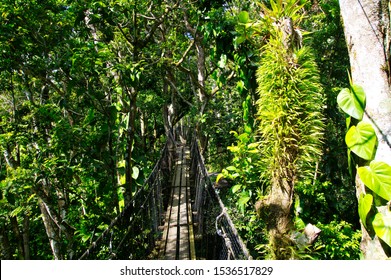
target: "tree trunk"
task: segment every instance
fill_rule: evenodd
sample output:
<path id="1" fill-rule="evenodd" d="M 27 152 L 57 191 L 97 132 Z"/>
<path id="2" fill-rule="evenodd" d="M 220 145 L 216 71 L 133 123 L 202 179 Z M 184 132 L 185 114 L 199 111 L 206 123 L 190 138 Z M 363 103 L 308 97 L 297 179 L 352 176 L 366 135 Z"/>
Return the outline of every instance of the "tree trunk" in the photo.
<path id="1" fill-rule="evenodd" d="M 266 220 L 269 233 L 271 252 L 273 255 L 273 259 L 281 260 L 284 259 L 291 259 L 291 252 L 286 249 L 293 245 L 293 241 L 290 237 L 290 233 L 293 227 L 292 216 L 293 189 L 292 182 L 288 182 L 288 180 L 280 175 L 276 175 L 273 179 L 270 193 L 266 200 L 262 206 L 258 205 L 257 207 L 265 208 L 263 210 L 259 209 L 258 211 L 262 211 L 266 215 L 265 220 Z"/>
<path id="2" fill-rule="evenodd" d="M 16 217 L 10 217 L 10 221 L 12 226 L 12 229 L 16 239 L 17 239 L 17 246 L 18 252 L 17 254 L 19 259 L 24 259 L 24 253 L 23 242 L 23 238 L 18 225 L 18 221 Z"/>
<path id="3" fill-rule="evenodd" d="M 389 1 L 385 0 L 339 0 L 343 20 L 345 35 L 348 47 L 351 67 L 351 72 L 353 83 L 362 86 L 367 96 L 366 113 L 364 119 L 372 123 L 376 131 L 379 142 L 375 159 L 381 161 L 391 164 L 391 105 L 390 82 L 390 18 Z M 385 259 L 386 255 L 377 237 L 372 239 L 364 227 L 361 226 L 363 235 L 362 237 L 361 248 L 365 259 Z M 365 191 L 364 185 L 357 176 L 356 181 L 357 198 Z"/>
<path id="4" fill-rule="evenodd" d="M 134 142 L 135 138 L 135 126 L 137 114 L 137 108 L 136 104 L 137 98 L 137 93 L 136 89 L 132 87 L 129 91 L 130 101 L 129 114 L 129 118 L 127 128 L 127 136 L 126 153 L 125 174 L 126 186 L 127 188 L 125 192 L 125 204 L 129 203 L 133 197 L 133 180 L 132 176 L 133 170 L 133 164 L 132 159 Z"/>
<path id="5" fill-rule="evenodd" d="M 8 236 L 8 231 L 5 225 L 0 228 L 0 240 L 1 252 L 0 256 L 2 260 L 10 260 L 12 257 L 12 251 L 10 243 Z"/>
<path id="6" fill-rule="evenodd" d="M 24 254 L 24 258 L 25 260 L 29 260 L 30 259 L 30 255 L 29 238 L 29 231 L 30 219 L 29 215 L 27 215 L 24 217 L 23 224 L 23 242 Z"/>
<path id="7" fill-rule="evenodd" d="M 54 223 L 50 213 L 50 211 L 48 207 L 42 199 L 39 199 L 39 207 L 41 211 L 42 215 L 42 219 L 45 226 L 45 228 L 53 254 L 55 260 L 58 260 L 63 259 L 61 252 L 60 240 L 59 238 L 58 229 Z"/>

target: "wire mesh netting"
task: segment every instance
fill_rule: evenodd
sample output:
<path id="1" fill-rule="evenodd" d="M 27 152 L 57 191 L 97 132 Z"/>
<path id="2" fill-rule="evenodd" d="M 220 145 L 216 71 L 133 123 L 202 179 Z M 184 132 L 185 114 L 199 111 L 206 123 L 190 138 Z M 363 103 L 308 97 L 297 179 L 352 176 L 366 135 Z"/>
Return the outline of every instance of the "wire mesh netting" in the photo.
<path id="1" fill-rule="evenodd" d="M 172 159 L 167 143 L 162 151 L 160 159 L 156 164 L 152 172 L 144 184 L 133 197 L 130 203 L 127 204 L 123 210 L 98 237 L 81 256 L 79 259 L 153 259 L 158 252 L 156 252 L 156 241 L 160 239 L 161 235 L 160 227 L 163 223 L 164 210 L 166 206 L 162 195 L 168 184 Z"/>
<path id="2" fill-rule="evenodd" d="M 194 196 L 193 212 L 194 214 L 194 221 L 196 225 L 197 254 L 197 258 L 202 259 L 217 259 L 221 260 L 236 259 L 252 259 L 245 245 L 238 234 L 236 229 L 219 196 L 212 184 L 205 166 L 204 161 L 201 155 L 196 137 L 194 137 L 191 149 L 191 174 L 195 188 L 193 188 Z"/>

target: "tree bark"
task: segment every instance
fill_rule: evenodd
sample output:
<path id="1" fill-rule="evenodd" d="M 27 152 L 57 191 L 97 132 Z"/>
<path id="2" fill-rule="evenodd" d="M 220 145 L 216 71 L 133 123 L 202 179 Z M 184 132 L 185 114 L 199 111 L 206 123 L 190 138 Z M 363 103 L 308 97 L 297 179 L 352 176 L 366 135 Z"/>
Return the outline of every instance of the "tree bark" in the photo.
<path id="1" fill-rule="evenodd" d="M 10 243 L 8 236 L 8 231 L 6 226 L 5 225 L 0 228 L 0 239 L 1 253 L 0 255 L 2 260 L 10 260 L 12 257 L 12 251 Z"/>
<path id="2" fill-rule="evenodd" d="M 24 217 L 23 224 L 23 235 L 22 233 L 23 239 L 24 257 L 25 260 L 29 260 L 30 258 L 30 254 L 29 237 L 29 233 L 30 219 L 29 215 L 27 215 Z"/>
<path id="3" fill-rule="evenodd" d="M 13 232 L 17 240 L 18 258 L 22 260 L 24 259 L 24 253 L 23 242 L 23 238 L 21 233 L 19 229 L 17 217 L 10 217 L 10 220 L 12 227 Z"/>
<path id="4" fill-rule="evenodd" d="M 286 248 L 293 244 L 289 236 L 289 233 L 293 226 L 291 213 L 292 199 L 293 187 L 289 186 L 288 181 L 281 182 L 276 182 L 272 184 L 271 192 L 268 198 L 267 204 L 268 220 L 269 220 L 268 225 L 271 246 L 273 254 L 275 255 L 273 259 L 290 259 L 290 254 L 286 252 Z"/>
<path id="5" fill-rule="evenodd" d="M 391 105 L 390 82 L 390 10 L 389 1 L 385 0 L 339 0 L 344 26 L 344 30 L 348 48 L 351 67 L 351 74 L 353 83 L 362 86 L 367 96 L 366 111 L 364 120 L 372 123 L 376 131 L 379 142 L 376 154 L 375 159 L 381 161 L 391 164 Z M 371 237 L 363 226 L 361 226 L 363 235 L 362 237 L 361 248 L 365 259 L 385 259 L 386 255 L 377 237 L 373 239 Z M 356 181 L 356 188 L 357 198 L 365 191 L 365 186 L 357 176 Z"/>
<path id="6" fill-rule="evenodd" d="M 61 252 L 60 240 L 59 238 L 58 229 L 54 223 L 50 213 L 50 211 L 48 207 L 42 199 L 39 199 L 38 203 L 42 214 L 42 218 L 49 241 L 53 254 L 55 260 L 59 260 L 63 259 Z"/>

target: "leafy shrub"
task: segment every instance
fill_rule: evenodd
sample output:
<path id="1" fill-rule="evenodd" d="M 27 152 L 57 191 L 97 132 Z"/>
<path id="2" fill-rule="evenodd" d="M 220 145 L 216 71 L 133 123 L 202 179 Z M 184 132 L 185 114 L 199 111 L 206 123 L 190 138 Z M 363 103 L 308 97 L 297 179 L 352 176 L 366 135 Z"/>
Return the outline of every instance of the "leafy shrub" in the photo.
<path id="1" fill-rule="evenodd" d="M 318 223 L 317 227 L 321 229 L 322 231 L 319 237 L 313 246 L 314 252 L 313 250 L 312 256 L 315 258 L 325 260 L 351 260 L 360 259 L 360 249 L 361 231 L 352 229 L 352 225 L 344 221 L 333 221 L 329 224 L 324 224 Z"/>

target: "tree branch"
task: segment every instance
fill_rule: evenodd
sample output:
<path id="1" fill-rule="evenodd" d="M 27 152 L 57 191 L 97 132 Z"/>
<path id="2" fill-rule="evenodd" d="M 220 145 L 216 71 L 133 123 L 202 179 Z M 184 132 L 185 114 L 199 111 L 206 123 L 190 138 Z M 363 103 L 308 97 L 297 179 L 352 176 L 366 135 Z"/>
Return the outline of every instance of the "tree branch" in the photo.
<path id="1" fill-rule="evenodd" d="M 174 65 L 178 67 L 184 60 L 190 51 L 191 49 L 194 45 L 195 41 L 193 39 L 190 44 L 179 61 L 174 63 Z"/>
<path id="2" fill-rule="evenodd" d="M 168 81 L 173 88 L 179 96 L 185 103 L 191 107 L 194 107 L 194 105 L 184 98 L 177 87 L 176 86 L 169 78 L 165 77 L 165 80 Z"/>

